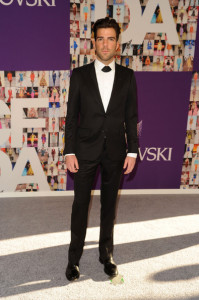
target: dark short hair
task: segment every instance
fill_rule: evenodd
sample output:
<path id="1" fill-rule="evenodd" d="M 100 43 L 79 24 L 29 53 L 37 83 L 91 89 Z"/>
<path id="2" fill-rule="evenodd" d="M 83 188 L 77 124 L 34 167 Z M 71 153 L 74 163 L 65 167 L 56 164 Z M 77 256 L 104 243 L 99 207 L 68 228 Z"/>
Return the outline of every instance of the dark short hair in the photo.
<path id="1" fill-rule="evenodd" d="M 116 39 L 118 42 L 120 32 L 120 28 L 118 24 L 115 19 L 112 19 L 108 17 L 104 17 L 106 18 L 98 19 L 94 24 L 93 28 L 94 36 L 95 41 L 97 37 L 97 30 L 100 28 L 113 28 L 115 30 L 116 34 Z"/>

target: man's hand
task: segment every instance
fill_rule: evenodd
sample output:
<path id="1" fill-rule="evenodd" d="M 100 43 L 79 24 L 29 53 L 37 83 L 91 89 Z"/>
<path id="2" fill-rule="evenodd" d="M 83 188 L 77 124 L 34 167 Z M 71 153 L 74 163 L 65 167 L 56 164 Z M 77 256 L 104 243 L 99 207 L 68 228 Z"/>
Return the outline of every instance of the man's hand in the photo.
<path id="1" fill-rule="evenodd" d="M 75 155 L 72 154 L 70 155 L 65 156 L 66 167 L 70 172 L 74 173 L 78 172 L 79 167 L 77 159 Z"/>
<path id="2" fill-rule="evenodd" d="M 132 172 L 133 169 L 135 165 L 136 159 L 136 158 L 128 156 L 126 156 L 126 160 L 125 158 L 123 169 L 127 168 L 125 172 L 123 173 L 126 174 L 130 174 L 128 173 Z"/>

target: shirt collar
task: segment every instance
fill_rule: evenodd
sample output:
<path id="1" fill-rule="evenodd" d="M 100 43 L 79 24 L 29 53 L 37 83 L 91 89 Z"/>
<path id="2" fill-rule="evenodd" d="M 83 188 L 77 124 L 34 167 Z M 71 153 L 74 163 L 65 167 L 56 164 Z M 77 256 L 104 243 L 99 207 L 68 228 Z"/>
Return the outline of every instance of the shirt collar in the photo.
<path id="1" fill-rule="evenodd" d="M 104 64 L 96 58 L 95 61 L 95 66 L 96 70 L 101 71 L 104 66 L 107 66 Z M 115 70 L 115 60 L 114 60 L 108 65 L 114 72 Z"/>

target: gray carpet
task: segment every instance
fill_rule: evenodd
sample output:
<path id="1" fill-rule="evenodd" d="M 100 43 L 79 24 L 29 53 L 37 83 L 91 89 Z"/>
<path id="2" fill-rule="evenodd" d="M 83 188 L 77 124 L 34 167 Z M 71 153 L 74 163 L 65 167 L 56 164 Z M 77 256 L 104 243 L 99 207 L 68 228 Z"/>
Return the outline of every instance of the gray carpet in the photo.
<path id="1" fill-rule="evenodd" d="M 5 199 L 0 198 L 0 296 L 4 299 L 45 299 L 76 300 L 80 299 L 91 300 L 100 299 L 121 300 L 125 299 L 144 300 L 166 300 L 170 299 L 181 300 L 199 300 L 199 195 L 129 195 L 119 197 L 117 219 L 114 237 L 115 242 L 114 257 L 124 281 L 114 285 L 103 271 L 103 267 L 98 260 L 99 216 L 100 209 L 99 196 L 95 196 L 91 202 L 89 221 L 84 252 L 80 264 L 81 278 L 77 281 L 70 283 L 65 278 L 65 270 L 67 263 L 67 254 L 70 237 L 70 218 L 72 202 L 72 197 L 9 198 Z"/>

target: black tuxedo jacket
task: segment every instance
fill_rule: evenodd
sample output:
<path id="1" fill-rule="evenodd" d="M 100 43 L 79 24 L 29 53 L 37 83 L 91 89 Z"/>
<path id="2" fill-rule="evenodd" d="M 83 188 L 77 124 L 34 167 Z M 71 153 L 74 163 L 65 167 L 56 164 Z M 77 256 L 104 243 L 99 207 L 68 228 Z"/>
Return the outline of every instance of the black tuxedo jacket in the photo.
<path id="1" fill-rule="evenodd" d="M 75 153 L 77 159 L 90 160 L 94 160 L 99 159 L 102 152 L 104 141 L 106 139 L 108 157 L 112 160 L 123 160 L 128 152 L 134 153 L 138 153 L 137 136 L 137 120 L 136 83 L 133 70 L 129 69 L 115 63 L 115 75 L 111 97 L 105 113 L 99 90 L 95 71 L 94 62 L 93 62 L 82 67 L 76 68 L 73 70 L 70 82 L 68 103 L 66 120 L 65 125 L 65 143 L 64 154 Z"/>

